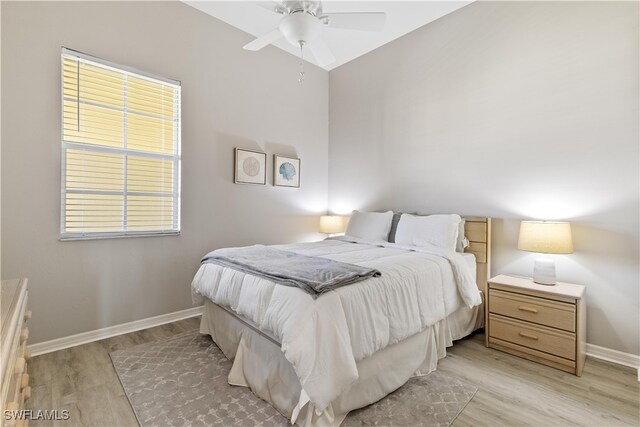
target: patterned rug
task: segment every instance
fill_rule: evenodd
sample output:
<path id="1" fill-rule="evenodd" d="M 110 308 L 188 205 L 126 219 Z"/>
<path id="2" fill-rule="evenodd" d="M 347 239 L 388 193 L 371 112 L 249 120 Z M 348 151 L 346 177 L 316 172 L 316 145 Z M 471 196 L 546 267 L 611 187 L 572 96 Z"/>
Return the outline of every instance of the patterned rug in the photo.
<path id="1" fill-rule="evenodd" d="M 127 396 L 142 427 L 163 426 L 286 426 L 290 423 L 267 403 L 254 395 L 248 388 L 229 385 L 226 380 L 232 364 L 212 341 L 209 336 L 204 336 L 193 330 L 162 341 L 145 344 L 111 353 L 112 361 Z M 475 394 L 478 388 L 441 372 L 436 371 L 426 376 L 412 378 L 402 387 L 381 400 L 367 407 L 351 412 L 342 426 L 449 426 Z"/>

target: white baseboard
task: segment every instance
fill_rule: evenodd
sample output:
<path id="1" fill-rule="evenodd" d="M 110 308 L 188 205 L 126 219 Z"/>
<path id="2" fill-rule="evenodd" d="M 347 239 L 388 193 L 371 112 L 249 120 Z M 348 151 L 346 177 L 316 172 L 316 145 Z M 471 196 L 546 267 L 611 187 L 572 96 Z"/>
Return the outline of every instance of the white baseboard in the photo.
<path id="1" fill-rule="evenodd" d="M 48 353 L 88 343 L 107 338 L 157 326 L 201 315 L 203 311 L 203 306 L 188 309 L 121 324 L 92 331 L 85 332 L 70 336 L 34 344 L 28 346 L 34 356 Z"/>
<path id="2" fill-rule="evenodd" d="M 638 370 L 638 379 L 640 382 L 640 356 L 611 349 L 587 343 L 586 346 L 586 352 L 587 356 L 606 361 L 634 368 Z"/>

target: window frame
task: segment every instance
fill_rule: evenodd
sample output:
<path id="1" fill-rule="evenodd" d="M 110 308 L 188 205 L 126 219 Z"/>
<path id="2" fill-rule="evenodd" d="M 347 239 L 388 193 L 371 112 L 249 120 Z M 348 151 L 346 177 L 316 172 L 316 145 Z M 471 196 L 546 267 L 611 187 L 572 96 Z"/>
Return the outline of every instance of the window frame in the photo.
<path id="1" fill-rule="evenodd" d="M 181 126 L 182 120 L 181 113 L 182 89 L 180 81 L 160 76 L 131 67 L 115 63 L 64 47 L 62 46 L 60 56 L 61 67 L 60 84 L 60 90 L 61 110 L 60 114 L 61 168 L 61 190 L 60 231 L 59 240 L 64 241 L 159 236 L 175 236 L 181 234 L 181 195 L 182 191 L 181 168 Z M 119 148 L 78 143 L 64 140 L 64 104 L 65 100 L 64 85 L 64 67 L 65 57 L 73 57 L 94 63 L 120 73 L 128 74 L 169 84 L 177 87 L 176 139 L 174 153 L 170 155 L 129 149 L 125 147 Z M 100 231 L 66 232 L 66 196 L 68 192 L 66 186 L 66 170 L 67 158 L 66 149 L 71 148 L 86 148 L 86 145 L 90 145 L 90 151 L 99 153 L 127 155 L 132 154 L 140 157 L 167 160 L 173 160 L 173 190 L 170 194 L 173 200 L 173 221 L 174 227 L 170 230 L 143 230 L 127 231 L 126 229 L 117 231 Z M 123 192 L 112 191 L 112 194 L 122 195 L 124 199 L 123 212 L 123 220 L 126 228 L 127 208 L 126 202 L 127 198 L 126 169 L 125 167 Z M 92 194 L 92 190 L 75 190 L 70 193 L 83 194 Z M 158 193 L 142 193 L 138 192 L 134 195 L 149 195 L 158 196 Z M 110 191 L 102 191 L 95 194 L 110 194 Z"/>

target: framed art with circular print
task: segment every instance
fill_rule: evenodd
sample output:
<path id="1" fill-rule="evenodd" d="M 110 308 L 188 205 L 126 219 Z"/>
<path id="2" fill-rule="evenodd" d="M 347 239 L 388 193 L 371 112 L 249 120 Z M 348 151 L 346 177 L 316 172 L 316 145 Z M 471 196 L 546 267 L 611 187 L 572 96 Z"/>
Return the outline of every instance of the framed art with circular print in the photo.
<path id="1" fill-rule="evenodd" d="M 274 176 L 273 180 L 274 186 L 278 186 L 300 188 L 300 159 L 275 154 L 274 157 Z"/>
<path id="2" fill-rule="evenodd" d="M 237 148 L 235 150 L 235 164 L 234 183 L 239 184 L 251 184 L 266 185 L 266 153 Z"/>

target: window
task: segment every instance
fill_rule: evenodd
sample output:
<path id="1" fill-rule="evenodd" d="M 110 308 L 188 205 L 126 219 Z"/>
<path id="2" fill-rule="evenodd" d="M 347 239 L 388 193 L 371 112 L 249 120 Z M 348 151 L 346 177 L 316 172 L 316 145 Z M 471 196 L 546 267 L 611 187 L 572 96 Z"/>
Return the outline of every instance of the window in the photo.
<path id="1" fill-rule="evenodd" d="M 68 49 L 62 49 L 62 182 L 61 239 L 133 236 L 165 234 L 177 234 L 180 230 L 180 83 L 106 62 Z"/>

